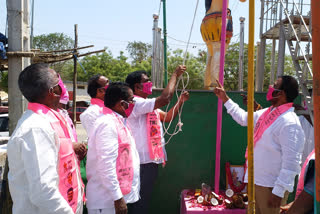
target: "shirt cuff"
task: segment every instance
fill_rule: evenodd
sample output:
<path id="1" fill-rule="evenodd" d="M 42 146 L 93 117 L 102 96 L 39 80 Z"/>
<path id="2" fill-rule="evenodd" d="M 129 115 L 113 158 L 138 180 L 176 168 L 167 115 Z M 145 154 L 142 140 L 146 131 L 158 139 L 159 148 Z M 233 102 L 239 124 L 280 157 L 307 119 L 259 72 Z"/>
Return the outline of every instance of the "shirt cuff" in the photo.
<path id="1" fill-rule="evenodd" d="M 112 197 L 113 201 L 115 201 L 121 199 L 123 196 L 120 188 L 118 188 L 114 193 L 113 191 Z"/>
<path id="2" fill-rule="evenodd" d="M 224 103 L 224 106 L 228 109 L 232 107 L 235 103 L 229 98 L 227 102 Z"/>
<path id="3" fill-rule="evenodd" d="M 285 194 L 286 189 L 278 185 L 277 185 L 273 188 L 272 192 L 273 194 L 278 196 L 282 198 L 284 197 L 284 192 Z"/>

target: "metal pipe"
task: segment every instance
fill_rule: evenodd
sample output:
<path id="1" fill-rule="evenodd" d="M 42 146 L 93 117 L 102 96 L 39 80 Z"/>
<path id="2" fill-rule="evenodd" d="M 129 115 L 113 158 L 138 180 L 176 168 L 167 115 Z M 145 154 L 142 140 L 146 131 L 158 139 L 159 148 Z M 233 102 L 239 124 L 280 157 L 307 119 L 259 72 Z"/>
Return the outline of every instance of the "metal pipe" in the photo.
<path id="1" fill-rule="evenodd" d="M 243 91 L 243 68 L 244 50 L 244 25 L 245 17 L 241 17 L 239 18 L 240 22 L 240 42 L 239 59 L 239 78 L 238 89 L 239 91 Z"/>
<path id="2" fill-rule="evenodd" d="M 163 4 L 163 25 L 164 41 L 164 85 L 165 87 L 168 83 L 168 79 L 167 64 L 167 36 L 166 19 L 166 0 L 162 0 Z"/>
<path id="3" fill-rule="evenodd" d="M 34 0 L 32 0 L 32 11 L 31 26 L 31 33 L 30 44 L 30 48 L 33 48 L 33 36 L 34 38 L 33 33 L 34 19 Z"/>
<path id="4" fill-rule="evenodd" d="M 152 69 L 151 78 L 152 82 L 156 85 L 156 81 L 157 67 L 157 52 L 156 54 L 157 48 L 157 38 L 158 20 L 159 16 L 157 14 L 153 14 L 153 30 L 152 28 L 153 34 L 153 38 L 152 55 Z"/>
<path id="5" fill-rule="evenodd" d="M 158 28 L 157 33 L 156 31 L 157 35 L 157 38 L 156 43 L 157 41 L 156 57 L 157 61 L 156 62 L 156 87 L 159 88 L 162 86 L 162 82 L 160 82 L 160 66 L 161 60 L 160 62 L 161 46 L 161 28 Z"/>
<path id="6" fill-rule="evenodd" d="M 273 39 L 272 44 L 271 62 L 271 66 L 270 79 L 270 83 L 268 84 L 272 85 L 274 83 L 275 79 L 274 76 L 275 78 L 275 55 L 276 41 L 277 40 Z"/>
<path id="7" fill-rule="evenodd" d="M 278 54 L 277 74 L 277 76 L 282 76 L 284 72 L 284 67 L 285 49 L 285 36 L 283 24 L 282 18 L 283 6 L 284 5 L 280 4 L 280 11 L 279 16 L 280 22 L 279 37 Z"/>
<path id="8" fill-rule="evenodd" d="M 259 53 L 260 47 L 260 42 L 257 42 L 256 49 L 256 66 L 255 71 L 256 71 L 255 75 L 256 73 L 255 86 L 255 91 L 258 91 L 260 77 L 260 73 L 258 67 L 259 69 L 258 63 L 259 65 L 259 59 L 260 61 L 259 57 L 260 57 Z"/>

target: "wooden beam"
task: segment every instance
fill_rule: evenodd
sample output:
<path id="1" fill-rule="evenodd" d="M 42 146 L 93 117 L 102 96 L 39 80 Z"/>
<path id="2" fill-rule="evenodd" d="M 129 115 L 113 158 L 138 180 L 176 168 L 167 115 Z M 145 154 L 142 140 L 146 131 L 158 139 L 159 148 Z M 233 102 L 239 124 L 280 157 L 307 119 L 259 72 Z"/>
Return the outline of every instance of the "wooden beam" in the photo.
<path id="1" fill-rule="evenodd" d="M 85 46 L 71 49 L 59 50 L 50 51 L 40 52 L 43 53 L 51 53 L 56 52 L 54 53 L 61 52 L 65 52 L 77 50 L 88 48 L 94 47 L 94 45 L 87 45 L 89 46 Z"/>

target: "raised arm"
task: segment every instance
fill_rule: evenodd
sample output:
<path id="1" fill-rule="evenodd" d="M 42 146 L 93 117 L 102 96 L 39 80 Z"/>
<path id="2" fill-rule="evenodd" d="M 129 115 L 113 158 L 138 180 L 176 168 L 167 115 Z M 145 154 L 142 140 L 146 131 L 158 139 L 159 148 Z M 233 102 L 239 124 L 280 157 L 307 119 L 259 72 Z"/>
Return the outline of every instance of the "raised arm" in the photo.
<path id="1" fill-rule="evenodd" d="M 154 109 L 157 109 L 162 107 L 168 104 L 172 98 L 173 94 L 174 93 L 177 80 L 184 72 L 186 70 L 186 66 L 182 65 L 179 65 L 176 69 L 174 73 L 172 75 L 168 84 L 159 97 L 157 97 L 155 102 Z"/>
<path id="2" fill-rule="evenodd" d="M 217 81 L 218 87 L 216 87 L 214 88 L 214 92 L 218 98 L 222 100 L 227 110 L 227 111 L 238 124 L 242 126 L 247 126 L 247 122 L 248 114 L 246 111 L 239 107 L 239 105 L 233 102 L 227 95 L 224 88 L 223 87 L 217 79 Z M 262 114 L 265 110 L 260 110 L 256 112 L 254 112 L 254 123 L 256 123 L 258 119 Z"/>
<path id="3" fill-rule="evenodd" d="M 177 115 L 179 110 L 184 102 L 188 100 L 189 98 L 189 93 L 186 91 L 184 91 L 180 96 L 176 104 L 167 112 L 161 111 L 159 112 L 160 116 L 160 120 L 162 121 L 169 122 L 174 119 Z"/>

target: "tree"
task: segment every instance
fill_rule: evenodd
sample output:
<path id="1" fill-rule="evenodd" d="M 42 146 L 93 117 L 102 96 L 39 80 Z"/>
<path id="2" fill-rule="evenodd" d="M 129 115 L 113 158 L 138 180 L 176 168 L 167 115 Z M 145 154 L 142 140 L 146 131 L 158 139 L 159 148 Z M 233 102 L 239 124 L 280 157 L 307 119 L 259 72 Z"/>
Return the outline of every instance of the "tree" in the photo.
<path id="1" fill-rule="evenodd" d="M 1 75 L 0 88 L 6 92 L 8 92 L 8 71 L 1 71 Z"/>
<path id="2" fill-rule="evenodd" d="M 152 46 L 151 45 L 147 43 L 139 42 L 133 41 L 135 42 L 129 42 L 126 49 L 129 53 L 130 56 L 133 60 L 134 64 L 140 63 L 145 60 L 147 60 L 148 57 L 151 57 L 152 50 Z"/>
<path id="3" fill-rule="evenodd" d="M 225 57 L 224 78 L 224 86 L 227 91 L 237 91 L 238 89 L 239 62 L 240 43 L 231 43 L 228 47 Z M 267 44 L 265 51 L 265 66 L 264 77 L 263 90 L 266 92 L 270 83 L 271 63 L 272 44 Z M 245 91 L 247 88 L 248 64 L 248 45 L 244 43 L 244 48 L 243 73 L 244 77 L 243 78 L 243 87 Z M 285 57 L 284 74 L 289 75 L 295 76 L 295 70 L 293 65 L 291 55 L 286 55 Z M 200 50 L 199 53 L 199 57 L 201 54 L 201 59 L 203 63 L 207 56 L 206 51 Z M 276 60 L 278 55 L 276 51 L 275 58 Z M 277 60 L 275 63 L 275 68 L 277 68 Z M 256 55 L 255 56 L 254 63 L 256 63 Z M 257 55 L 256 49 L 255 45 L 255 53 Z"/>
<path id="4" fill-rule="evenodd" d="M 108 77 L 112 81 L 124 81 L 127 75 L 132 72 L 138 70 L 145 70 L 149 76 L 151 75 L 152 59 L 146 55 L 144 59 L 138 62 L 129 63 L 127 58 L 122 51 L 119 56 L 113 57 L 111 51 L 107 50 L 106 52 L 99 54 L 83 57 L 80 61 L 87 73 L 84 72 L 82 68 L 78 65 L 78 81 L 87 81 L 92 76 L 99 73 Z M 198 54 L 195 56 L 187 52 L 186 64 L 189 77 L 189 83 L 186 89 L 203 89 L 203 81 L 206 63 L 207 51 L 205 50 L 199 50 Z M 227 91 L 234 91 L 238 90 L 239 58 L 239 43 L 231 43 L 227 49 L 225 61 L 224 84 Z M 169 78 L 177 66 L 183 63 L 184 51 L 180 49 L 168 51 L 168 74 Z M 271 65 L 271 46 L 270 44 L 266 46 L 264 84 L 264 91 L 267 90 L 269 84 Z M 73 62 L 68 62 L 64 68 L 62 74 L 63 78 L 70 80 L 73 78 Z M 245 43 L 244 50 L 244 91 L 247 87 L 248 47 Z M 285 74 L 295 75 L 295 71 L 292 63 L 291 56 L 287 55 L 285 57 Z M 135 44 L 143 44 L 147 46 L 147 43 L 135 42 L 129 47 L 136 47 Z M 183 75 L 185 84 L 187 75 Z M 142 53 L 135 49 L 134 53 Z M 180 84 L 178 88 L 182 88 L 182 84 Z"/>
<path id="5" fill-rule="evenodd" d="M 34 37 L 33 42 L 33 48 L 35 49 L 39 49 L 42 51 L 48 51 L 61 50 L 72 49 L 74 46 L 74 40 L 62 33 L 51 33 L 49 34 L 45 34 L 39 35 Z M 62 61 L 64 62 L 59 62 L 50 64 L 50 67 L 59 73 L 63 70 L 64 66 L 68 65 L 68 61 Z"/>
<path id="6" fill-rule="evenodd" d="M 189 76 L 189 82 L 187 86 L 187 89 L 203 89 L 203 80 L 205 68 L 205 62 L 201 61 L 201 56 L 196 57 L 191 54 L 187 53 L 186 61 L 187 71 L 188 75 L 184 73 L 183 78 L 186 85 L 187 81 L 187 76 Z M 175 70 L 177 66 L 182 64 L 183 62 L 184 55 L 183 50 L 179 49 L 172 51 L 172 55 L 169 51 L 168 56 L 168 74 L 169 78 Z M 180 90 L 183 87 L 182 82 L 179 86 Z"/>
<path id="7" fill-rule="evenodd" d="M 117 58 L 113 58 L 111 51 L 107 50 L 107 51 L 100 54 L 92 55 L 84 57 L 85 58 L 80 59 L 80 62 L 86 70 L 86 74 L 80 66 L 78 66 L 78 81 L 87 81 L 91 77 L 96 74 L 100 74 L 106 76 L 112 81 L 124 81 L 126 77 L 132 70 L 131 65 L 127 61 L 127 57 L 124 56 L 122 51 Z M 73 64 L 69 63 L 66 67 L 62 73 L 63 78 L 70 80 L 73 78 Z"/>
<path id="8" fill-rule="evenodd" d="M 59 50 L 70 49 L 74 47 L 74 40 L 62 33 L 51 33 L 49 34 L 44 34 L 36 36 L 33 39 L 33 49 L 39 49 L 42 51 L 48 51 Z"/>

